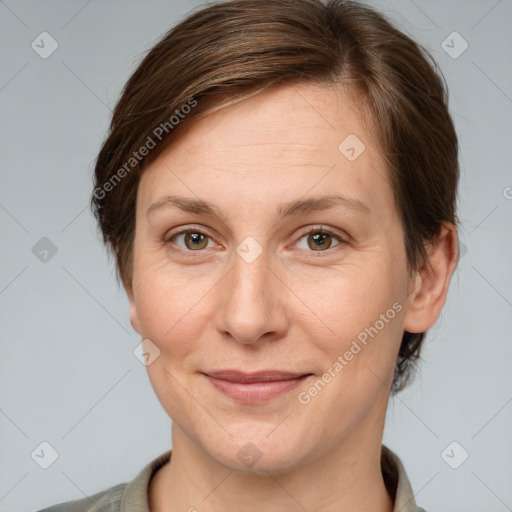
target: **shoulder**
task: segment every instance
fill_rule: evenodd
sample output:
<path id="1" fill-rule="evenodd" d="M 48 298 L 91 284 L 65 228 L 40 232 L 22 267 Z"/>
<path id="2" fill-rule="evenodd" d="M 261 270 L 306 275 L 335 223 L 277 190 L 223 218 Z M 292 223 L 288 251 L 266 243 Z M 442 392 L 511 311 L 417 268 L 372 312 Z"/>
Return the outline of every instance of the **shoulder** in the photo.
<path id="1" fill-rule="evenodd" d="M 36 512 L 97 512 L 99 509 L 102 512 L 119 512 L 122 497 L 127 484 L 123 483 L 92 495 L 81 499 L 69 501 L 54 505 L 38 511 Z"/>
<path id="2" fill-rule="evenodd" d="M 169 450 L 150 461 L 146 465 L 131 482 L 118 484 L 105 490 L 81 499 L 59 503 L 36 512 L 129 512 L 135 510 L 142 512 L 148 512 L 148 486 L 151 479 L 158 470 L 170 461 L 172 450 Z"/>

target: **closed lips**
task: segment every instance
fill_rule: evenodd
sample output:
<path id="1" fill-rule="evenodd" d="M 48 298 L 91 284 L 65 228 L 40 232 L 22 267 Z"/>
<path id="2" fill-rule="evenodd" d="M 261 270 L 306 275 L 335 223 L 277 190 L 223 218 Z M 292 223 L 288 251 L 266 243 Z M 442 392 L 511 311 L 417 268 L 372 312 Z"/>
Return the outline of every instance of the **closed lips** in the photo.
<path id="1" fill-rule="evenodd" d="M 300 373 L 268 371 L 247 373 L 231 370 L 222 370 L 224 371 L 219 371 L 204 373 L 207 375 L 214 378 L 230 381 L 230 382 L 245 383 L 270 382 L 275 381 L 285 381 L 300 378 L 307 375 L 311 375 L 311 373 Z"/>

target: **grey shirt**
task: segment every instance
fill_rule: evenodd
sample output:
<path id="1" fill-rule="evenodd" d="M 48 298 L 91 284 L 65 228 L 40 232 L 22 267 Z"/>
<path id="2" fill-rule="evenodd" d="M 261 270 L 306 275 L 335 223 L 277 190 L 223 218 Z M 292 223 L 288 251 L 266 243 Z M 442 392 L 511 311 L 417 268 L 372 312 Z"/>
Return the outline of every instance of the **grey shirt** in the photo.
<path id="1" fill-rule="evenodd" d="M 148 463 L 142 470 L 131 482 L 119 484 L 108 489 L 84 498 L 55 505 L 38 512 L 150 512 L 148 505 L 148 486 L 151 479 L 160 468 L 170 461 L 172 450 L 169 450 Z M 391 496 L 395 496 L 393 512 L 426 512 L 416 505 L 412 489 L 404 468 L 398 456 L 384 445 L 382 445 L 381 458 L 381 467 L 386 486 Z"/>

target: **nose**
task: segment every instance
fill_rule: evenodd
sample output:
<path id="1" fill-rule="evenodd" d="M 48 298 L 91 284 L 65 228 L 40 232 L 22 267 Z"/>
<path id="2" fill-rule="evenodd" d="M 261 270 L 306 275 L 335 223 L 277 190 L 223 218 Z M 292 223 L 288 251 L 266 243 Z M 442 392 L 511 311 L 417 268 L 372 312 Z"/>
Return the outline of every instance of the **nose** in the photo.
<path id="1" fill-rule="evenodd" d="M 274 270 L 269 267 L 264 251 L 256 260 L 249 263 L 237 254 L 234 255 L 234 263 L 227 276 L 219 283 L 222 287 L 220 303 L 217 310 L 216 323 L 217 330 L 224 336 L 228 335 L 240 343 L 247 344 L 253 344 L 264 339 L 268 341 L 282 338 L 287 331 L 289 324 L 289 315 L 286 308 L 290 292 L 283 280 Z"/>

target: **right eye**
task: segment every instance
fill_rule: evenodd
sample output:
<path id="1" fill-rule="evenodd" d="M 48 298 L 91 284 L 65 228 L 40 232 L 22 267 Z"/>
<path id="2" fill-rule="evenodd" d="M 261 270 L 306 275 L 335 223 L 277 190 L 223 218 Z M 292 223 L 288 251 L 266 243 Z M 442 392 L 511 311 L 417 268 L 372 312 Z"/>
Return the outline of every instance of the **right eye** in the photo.
<path id="1" fill-rule="evenodd" d="M 198 229 L 188 228 L 167 235 L 164 239 L 165 244 L 171 244 L 177 246 L 181 252 L 195 252 L 208 248 L 208 241 L 212 240 L 210 237 Z M 182 240 L 182 245 L 177 241 Z"/>

